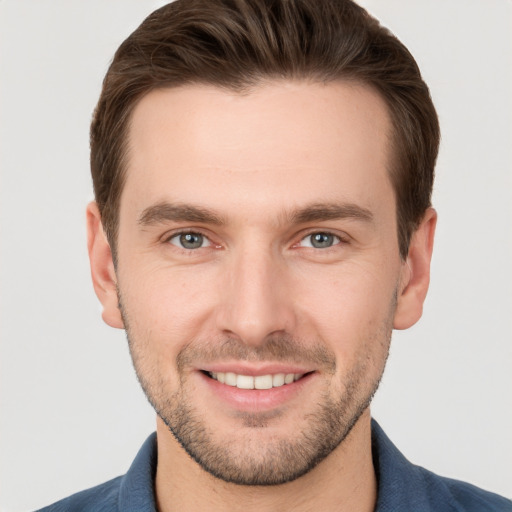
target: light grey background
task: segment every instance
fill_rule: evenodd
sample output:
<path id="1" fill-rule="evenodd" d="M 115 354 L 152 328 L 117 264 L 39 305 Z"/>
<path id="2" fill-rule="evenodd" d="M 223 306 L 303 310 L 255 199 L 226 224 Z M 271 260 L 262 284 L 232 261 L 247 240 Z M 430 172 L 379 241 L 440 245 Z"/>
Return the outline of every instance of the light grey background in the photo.
<path id="1" fill-rule="evenodd" d="M 32 509 L 125 472 L 143 440 L 154 428 L 154 415 L 137 385 L 122 331 L 114 331 L 101 323 L 100 309 L 90 283 L 85 241 L 84 208 L 92 196 L 88 167 L 88 125 L 109 60 L 119 43 L 162 1 L 120 0 L 0 0 L 1 238 L 1 324 L 0 510 L 13 512 Z M 363 4 L 402 39 L 418 60 L 440 114 L 443 136 L 434 201 L 440 215 L 431 288 L 423 319 L 411 331 L 396 333 L 384 381 L 374 403 L 373 414 L 408 458 L 441 474 L 465 480 L 511 497 L 512 435 L 511 381 L 512 353 L 511 197 L 512 131 L 512 3 L 508 0 L 363 0 Z"/>

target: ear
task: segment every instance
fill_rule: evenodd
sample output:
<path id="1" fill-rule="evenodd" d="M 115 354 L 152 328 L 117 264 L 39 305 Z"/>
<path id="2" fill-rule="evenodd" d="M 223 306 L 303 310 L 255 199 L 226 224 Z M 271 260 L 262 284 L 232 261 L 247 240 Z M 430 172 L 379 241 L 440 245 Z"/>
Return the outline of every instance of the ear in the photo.
<path id="1" fill-rule="evenodd" d="M 430 278 L 430 268 L 437 217 L 437 212 L 432 208 L 428 208 L 418 228 L 412 236 L 406 261 L 402 265 L 401 282 L 397 299 L 397 307 L 394 319 L 394 329 L 407 329 L 416 323 L 422 315 L 424 301 L 428 290 Z"/>
<path id="2" fill-rule="evenodd" d="M 96 202 L 91 202 L 87 207 L 86 214 L 88 245 L 88 250 L 93 284 L 95 292 L 103 307 L 102 318 L 109 326 L 117 328 L 124 328 L 124 325 L 118 303 L 117 284 L 116 275 L 111 250 L 102 226 L 100 213 Z"/>

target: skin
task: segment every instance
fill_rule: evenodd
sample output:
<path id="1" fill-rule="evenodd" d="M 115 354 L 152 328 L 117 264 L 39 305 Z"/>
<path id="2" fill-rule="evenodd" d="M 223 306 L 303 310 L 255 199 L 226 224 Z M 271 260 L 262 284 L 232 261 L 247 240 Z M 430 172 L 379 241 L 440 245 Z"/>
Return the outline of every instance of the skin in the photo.
<path id="1" fill-rule="evenodd" d="M 406 329 L 420 318 L 428 286 L 436 213 L 430 208 L 411 241 L 408 257 L 404 262 L 399 256 L 394 192 L 388 176 L 390 121 L 384 102 L 371 88 L 344 83 L 268 82 L 243 95 L 200 84 L 151 92 L 138 103 L 132 118 L 126 182 L 121 198 L 117 268 L 114 264 L 95 203 L 88 206 L 89 249 L 94 287 L 103 305 L 103 318 L 110 326 L 127 329 L 137 375 L 157 411 L 158 461 L 155 492 L 160 510 L 374 510 L 377 482 L 372 464 L 369 402 L 384 370 L 392 328 Z M 228 480 L 237 472 L 248 477 L 254 466 L 272 467 L 275 474 L 285 473 L 294 459 L 284 463 L 279 448 L 286 441 L 294 453 L 306 443 L 304 434 L 325 425 L 325 410 L 340 420 L 317 437 L 331 439 L 327 452 L 306 473 L 272 486 L 238 485 Z M 261 393 L 233 391 L 206 376 L 204 369 L 258 375 L 286 368 L 308 375 L 289 387 L 286 396 L 276 399 L 278 387 Z M 211 467 L 206 470 L 188 455 L 168 427 L 175 427 L 186 408 L 185 424 L 203 429 L 197 431 L 226 456 L 218 476 Z M 180 248 L 180 231 L 202 234 L 203 245 L 196 249 Z M 312 247 L 313 233 L 333 235 L 327 247 Z M 236 469 L 229 477 L 229 464 Z"/>

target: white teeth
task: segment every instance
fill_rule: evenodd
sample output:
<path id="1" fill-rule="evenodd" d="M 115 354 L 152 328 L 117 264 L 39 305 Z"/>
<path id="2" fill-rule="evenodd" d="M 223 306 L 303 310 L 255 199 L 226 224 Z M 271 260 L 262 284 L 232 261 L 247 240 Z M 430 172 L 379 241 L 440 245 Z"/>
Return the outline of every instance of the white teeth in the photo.
<path id="1" fill-rule="evenodd" d="M 285 381 L 285 374 L 281 373 L 279 374 L 277 374 L 273 375 L 272 379 L 272 383 L 273 387 L 278 387 L 284 385 Z"/>
<path id="2" fill-rule="evenodd" d="M 225 384 L 229 385 L 230 386 L 236 386 L 237 384 L 237 378 L 236 374 L 230 372 L 226 372 L 228 373 L 225 373 Z"/>
<path id="3" fill-rule="evenodd" d="M 284 382 L 285 384 L 289 384 L 293 382 L 294 380 L 294 374 L 286 374 L 285 377 Z"/>
<path id="4" fill-rule="evenodd" d="M 286 384 L 290 384 L 304 376 L 304 374 L 286 374 L 282 373 L 257 376 L 256 377 L 252 376 L 237 374 L 230 372 L 209 372 L 209 375 L 220 383 L 241 389 L 270 389 L 273 387 L 280 387 Z"/>
<path id="5" fill-rule="evenodd" d="M 254 389 L 254 377 L 250 376 L 242 375 L 237 375 L 236 382 L 236 387 L 242 389 Z"/>
<path id="6" fill-rule="evenodd" d="M 272 375 L 264 375 L 262 376 L 258 376 L 254 378 L 254 388 L 257 389 L 271 389 L 273 386 L 273 380 Z"/>

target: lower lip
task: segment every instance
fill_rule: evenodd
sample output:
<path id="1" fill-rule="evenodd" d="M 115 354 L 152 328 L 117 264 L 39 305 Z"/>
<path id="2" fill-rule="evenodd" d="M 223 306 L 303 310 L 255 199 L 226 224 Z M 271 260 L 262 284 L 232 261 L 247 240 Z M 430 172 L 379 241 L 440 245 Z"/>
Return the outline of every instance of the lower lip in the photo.
<path id="1" fill-rule="evenodd" d="M 314 379 L 315 374 L 311 373 L 292 383 L 273 388 L 261 390 L 254 389 L 252 390 L 240 389 L 236 387 L 223 384 L 201 372 L 198 372 L 201 379 L 216 396 L 233 408 L 245 412 L 268 411 L 284 405 L 294 399 L 303 389 L 307 385 Z"/>

